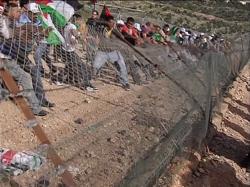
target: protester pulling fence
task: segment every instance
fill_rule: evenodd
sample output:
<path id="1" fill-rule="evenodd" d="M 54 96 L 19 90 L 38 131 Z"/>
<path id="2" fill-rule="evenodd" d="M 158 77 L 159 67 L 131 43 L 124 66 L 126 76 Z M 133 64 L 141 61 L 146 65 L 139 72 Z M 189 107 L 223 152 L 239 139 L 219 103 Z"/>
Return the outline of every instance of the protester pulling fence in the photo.
<path id="1" fill-rule="evenodd" d="M 117 16 L 105 5 L 101 12 L 95 7 L 90 18 L 85 23 L 80 12 L 75 12 L 83 7 L 76 1 L 59 1 L 38 0 L 34 1 L 20 1 L 20 7 L 17 3 L 11 4 L 7 1 L 0 1 L 0 67 L 8 70 L 22 90 L 21 94 L 26 98 L 34 114 L 38 116 L 47 116 L 54 113 L 52 107 L 57 108 L 57 103 L 49 99 L 45 90 L 45 82 L 57 88 L 66 85 L 77 88 L 83 93 L 88 92 L 94 93 L 103 91 L 96 86 L 97 81 L 112 83 L 127 91 L 133 89 L 134 85 L 144 85 L 152 83 L 158 79 L 167 79 L 178 88 L 178 93 L 187 97 L 187 101 L 192 107 L 186 109 L 188 114 L 185 122 L 190 123 L 192 115 L 188 115 L 194 111 L 208 122 L 212 108 L 212 96 L 215 101 L 219 101 L 221 94 L 228 83 L 248 61 L 250 56 L 250 47 L 249 34 L 245 34 L 230 41 L 215 33 L 201 33 L 179 26 L 171 26 L 167 23 L 162 24 L 150 21 L 142 22 L 129 15 L 125 17 Z M 8 171 L 13 175 L 21 174 L 28 170 L 39 169 L 44 162 L 43 158 L 38 155 L 2 149 L 0 151 L 1 165 L 4 171 Z M 8 99 L 12 97 L 4 82 L 0 81 L 0 100 Z M 204 123 L 202 132 L 197 136 L 201 142 L 206 134 L 208 123 Z M 59 113 L 67 112 L 67 109 L 60 109 Z M 186 134 L 186 129 L 177 131 Z M 175 129 L 175 123 L 171 128 Z M 176 136 L 181 137 L 178 132 Z M 59 92 L 58 97 L 62 97 Z M 177 128 L 182 128 L 179 124 Z"/>

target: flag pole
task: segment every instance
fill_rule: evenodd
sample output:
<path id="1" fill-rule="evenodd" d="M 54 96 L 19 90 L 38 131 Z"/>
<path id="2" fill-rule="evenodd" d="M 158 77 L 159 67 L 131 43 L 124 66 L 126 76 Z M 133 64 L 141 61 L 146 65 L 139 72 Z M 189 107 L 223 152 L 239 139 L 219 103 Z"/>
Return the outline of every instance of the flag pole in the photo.
<path id="1" fill-rule="evenodd" d="M 93 2 L 94 8 L 93 10 L 96 10 L 96 2 L 98 1 L 94 0 L 91 0 L 92 4 Z"/>

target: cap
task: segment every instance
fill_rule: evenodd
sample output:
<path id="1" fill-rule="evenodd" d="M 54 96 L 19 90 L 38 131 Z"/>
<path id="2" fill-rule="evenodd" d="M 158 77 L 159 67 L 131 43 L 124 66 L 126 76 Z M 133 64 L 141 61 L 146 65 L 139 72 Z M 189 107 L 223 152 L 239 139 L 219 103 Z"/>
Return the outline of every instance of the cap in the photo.
<path id="1" fill-rule="evenodd" d="M 99 12 L 97 10 L 93 10 L 92 13 L 92 14 L 99 15 Z"/>
<path id="2" fill-rule="evenodd" d="M 120 25 L 125 25 L 124 21 L 122 20 L 117 20 L 117 24 Z"/>
<path id="3" fill-rule="evenodd" d="M 185 28 L 181 28 L 180 30 L 181 32 L 185 32 L 186 31 Z"/>
<path id="4" fill-rule="evenodd" d="M 134 26 L 137 30 L 141 32 L 142 30 L 141 29 L 141 25 L 139 23 L 135 23 Z"/>
<path id="5" fill-rule="evenodd" d="M 39 7 L 37 3 L 29 3 L 27 7 L 27 9 L 33 13 L 37 13 L 40 12 Z"/>
<path id="6" fill-rule="evenodd" d="M 167 31 L 170 31 L 170 28 L 168 26 Z"/>
<path id="7" fill-rule="evenodd" d="M 0 13 L 2 14 L 4 11 L 4 7 L 2 6 L 0 6 Z"/>

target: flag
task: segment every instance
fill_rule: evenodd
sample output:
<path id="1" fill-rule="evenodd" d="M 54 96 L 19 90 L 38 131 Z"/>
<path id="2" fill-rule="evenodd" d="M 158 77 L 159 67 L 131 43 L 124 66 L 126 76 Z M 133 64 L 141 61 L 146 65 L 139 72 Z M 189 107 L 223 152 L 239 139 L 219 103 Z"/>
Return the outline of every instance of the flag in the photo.
<path id="1" fill-rule="evenodd" d="M 46 40 L 48 43 L 48 44 L 53 45 L 59 45 L 63 43 L 61 40 L 61 39 L 57 34 L 57 33 L 53 31 L 54 32 L 49 32 L 49 34 Z"/>
<path id="2" fill-rule="evenodd" d="M 58 12 L 54 6 L 54 1 L 50 0 L 35 0 L 36 3 L 39 4 L 40 8 L 43 13 L 48 14 L 50 15 L 53 22 L 55 26 L 60 28 L 64 27 L 67 23 L 67 19 L 65 17 L 62 13 Z M 56 4 L 59 1 L 55 1 Z"/>
<path id="3" fill-rule="evenodd" d="M 63 28 L 67 23 L 67 19 L 59 12 L 53 7 L 53 4 L 50 4 L 50 3 L 46 5 L 42 4 L 40 4 L 40 8 L 43 13 L 48 14 L 50 15 L 52 20 L 53 20 L 54 25 L 59 28 Z"/>
<path id="4" fill-rule="evenodd" d="M 50 5 L 50 6 L 54 7 L 55 10 L 59 13 L 65 17 L 66 21 L 69 21 L 72 16 L 74 15 L 75 11 L 72 5 L 70 5 L 70 4 L 63 1 L 54 1 L 48 5 Z"/>
<path id="5" fill-rule="evenodd" d="M 177 32 L 179 28 L 177 26 L 173 26 L 170 30 L 170 35 L 176 35 Z"/>
<path id="6" fill-rule="evenodd" d="M 68 20 L 67 20 L 65 16 L 56 10 L 53 4 L 53 1 L 51 0 L 37 0 L 35 1 L 38 5 L 39 3 L 39 8 L 42 13 L 42 14 L 39 18 L 42 23 L 43 28 L 51 28 L 52 30 L 49 34 L 47 39 L 48 44 L 54 45 L 58 45 L 64 43 L 65 43 L 64 37 L 61 34 L 57 29 L 58 28 L 62 28 L 66 25 Z"/>
<path id="7" fill-rule="evenodd" d="M 77 11 L 83 8 L 84 7 L 80 2 L 79 4 L 79 0 L 61 0 L 64 1 L 73 7 L 75 11 Z"/>
<path id="8" fill-rule="evenodd" d="M 50 15 L 51 14 L 46 13 L 42 13 L 39 17 L 38 15 L 38 19 L 41 21 L 42 25 L 43 28 L 48 29 L 48 28 L 52 29 L 51 33 L 50 31 L 48 37 L 46 40 L 48 43 L 49 44 L 54 45 L 58 45 L 64 43 L 65 43 L 64 37 L 61 34 L 57 29 L 54 24 Z M 41 11 L 42 12 L 41 8 L 39 7 Z"/>
<path id="9" fill-rule="evenodd" d="M 107 9 L 109 8 L 104 5 L 103 9 L 100 16 L 101 19 L 104 19 L 110 16 L 112 16 L 112 15 L 109 9 Z"/>

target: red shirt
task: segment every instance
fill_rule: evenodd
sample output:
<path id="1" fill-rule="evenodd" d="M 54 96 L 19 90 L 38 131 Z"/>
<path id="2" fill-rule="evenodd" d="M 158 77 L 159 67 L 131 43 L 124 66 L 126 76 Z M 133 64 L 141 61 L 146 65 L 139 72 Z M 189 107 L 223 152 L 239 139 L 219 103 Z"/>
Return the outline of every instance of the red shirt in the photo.
<path id="1" fill-rule="evenodd" d="M 121 27 L 121 33 L 125 33 L 129 35 L 134 37 L 138 37 L 138 33 L 136 29 L 136 28 L 133 27 L 129 29 L 126 25 L 125 25 Z"/>
<path id="2" fill-rule="evenodd" d="M 43 4 L 47 5 L 48 3 L 52 3 L 54 1 L 50 0 L 35 0 L 35 3 L 39 4 Z"/>

